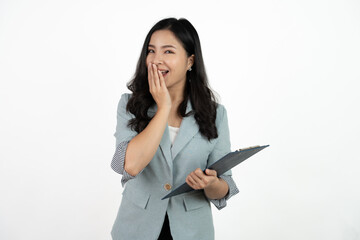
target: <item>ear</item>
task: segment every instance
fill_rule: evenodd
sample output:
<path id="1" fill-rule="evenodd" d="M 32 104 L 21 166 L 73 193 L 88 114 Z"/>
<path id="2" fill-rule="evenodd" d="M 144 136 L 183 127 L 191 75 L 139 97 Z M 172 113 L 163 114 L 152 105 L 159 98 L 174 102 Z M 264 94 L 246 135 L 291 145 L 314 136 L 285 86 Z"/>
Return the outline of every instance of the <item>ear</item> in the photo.
<path id="1" fill-rule="evenodd" d="M 192 55 L 188 57 L 187 66 L 188 71 L 190 68 L 190 66 L 191 68 L 194 63 L 194 59 L 195 57 L 193 53 Z"/>

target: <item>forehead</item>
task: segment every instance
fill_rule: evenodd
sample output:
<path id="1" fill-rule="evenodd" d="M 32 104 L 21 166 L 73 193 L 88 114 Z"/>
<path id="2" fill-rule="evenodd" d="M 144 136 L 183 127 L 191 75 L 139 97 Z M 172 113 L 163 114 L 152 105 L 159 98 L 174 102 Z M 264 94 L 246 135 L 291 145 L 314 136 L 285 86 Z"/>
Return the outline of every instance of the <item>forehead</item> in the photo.
<path id="1" fill-rule="evenodd" d="M 182 47 L 181 43 L 170 30 L 158 30 L 153 33 L 150 39 L 149 45 L 152 45 L 156 47 L 160 47 L 164 45 L 172 45 L 178 48 Z"/>

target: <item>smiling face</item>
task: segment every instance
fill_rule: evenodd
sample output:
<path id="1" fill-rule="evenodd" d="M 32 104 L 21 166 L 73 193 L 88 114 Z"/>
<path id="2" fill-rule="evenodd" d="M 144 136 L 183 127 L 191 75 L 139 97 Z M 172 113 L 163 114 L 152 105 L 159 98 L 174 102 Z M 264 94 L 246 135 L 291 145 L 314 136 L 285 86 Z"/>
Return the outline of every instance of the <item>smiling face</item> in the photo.
<path id="1" fill-rule="evenodd" d="M 181 43 L 170 30 L 158 30 L 153 33 L 150 40 L 148 47 L 148 54 L 146 60 L 146 66 L 150 63 L 156 64 L 159 70 L 161 70 L 165 80 L 166 85 L 169 90 L 171 89 L 176 90 L 176 89 L 181 90 L 184 88 L 186 81 L 186 73 L 193 64 L 194 59 L 194 55 L 188 57 L 186 52 Z"/>

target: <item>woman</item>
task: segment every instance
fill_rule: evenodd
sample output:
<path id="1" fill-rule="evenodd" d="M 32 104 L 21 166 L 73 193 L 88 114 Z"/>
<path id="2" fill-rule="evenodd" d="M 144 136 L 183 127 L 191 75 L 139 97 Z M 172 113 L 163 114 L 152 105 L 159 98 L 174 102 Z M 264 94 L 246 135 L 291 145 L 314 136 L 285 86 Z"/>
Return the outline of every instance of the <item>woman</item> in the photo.
<path id="1" fill-rule="evenodd" d="M 210 201 L 219 209 L 226 207 L 226 201 L 238 191 L 229 171 L 221 176 L 217 176 L 216 171 L 207 169 L 205 173 L 201 171 L 231 151 L 226 111 L 222 105 L 216 103 L 214 96 L 208 86 L 198 34 L 190 22 L 185 19 L 168 18 L 160 21 L 151 29 L 145 40 L 134 77 L 127 85 L 132 94 L 123 94 L 118 104 L 117 125 L 115 134 L 116 140 L 116 150 L 111 166 L 117 172 L 123 175 L 121 182 L 125 187 L 121 204 L 111 233 L 114 240 L 127 239 L 197 239 L 214 239 L 214 234 Z M 185 182 L 194 189 L 198 190 L 161 200 L 173 188 Z"/>

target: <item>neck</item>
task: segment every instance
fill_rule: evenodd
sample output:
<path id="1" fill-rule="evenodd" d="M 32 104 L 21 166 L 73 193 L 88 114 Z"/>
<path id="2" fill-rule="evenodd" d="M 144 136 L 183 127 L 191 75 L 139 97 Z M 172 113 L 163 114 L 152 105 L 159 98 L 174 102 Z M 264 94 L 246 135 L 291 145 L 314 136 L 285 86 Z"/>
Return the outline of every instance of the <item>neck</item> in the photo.
<path id="1" fill-rule="evenodd" d="M 172 103 L 172 105 L 177 107 L 183 100 L 184 98 L 184 93 L 185 85 L 184 85 L 173 88 L 168 88 L 168 89 Z"/>

